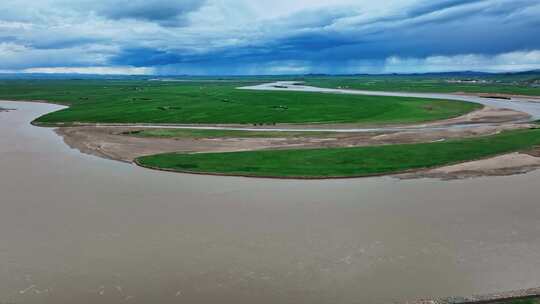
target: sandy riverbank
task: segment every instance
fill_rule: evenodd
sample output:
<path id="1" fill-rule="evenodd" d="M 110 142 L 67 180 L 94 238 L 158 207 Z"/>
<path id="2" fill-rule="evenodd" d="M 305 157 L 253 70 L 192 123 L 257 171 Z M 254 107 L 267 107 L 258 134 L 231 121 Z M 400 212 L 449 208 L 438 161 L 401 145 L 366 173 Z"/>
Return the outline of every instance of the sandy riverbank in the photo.
<path id="1" fill-rule="evenodd" d="M 498 126 L 487 126 L 453 129 L 427 130 L 415 130 L 398 132 L 331 133 L 323 135 L 299 137 L 245 138 L 161 138 L 141 137 L 125 134 L 141 129 L 130 127 L 94 127 L 90 126 L 78 127 L 62 127 L 55 130 L 69 146 L 82 152 L 116 160 L 131 162 L 137 157 L 154 154 L 172 152 L 223 152 L 246 151 L 269 149 L 312 148 L 353 147 L 392 144 L 400 144 L 430 142 L 495 134 L 504 131 L 531 127 L 527 124 L 507 124 Z"/>
<path id="2" fill-rule="evenodd" d="M 484 107 L 483 109 L 455 118 L 418 125 L 403 125 L 390 128 L 370 128 L 355 132 L 354 126 L 348 125 L 318 126 L 319 130 L 324 130 L 329 133 L 314 133 L 318 136 L 288 137 L 286 130 L 297 130 L 301 128 L 308 130 L 317 125 L 304 125 L 290 128 L 282 125 L 275 128 L 258 130 L 283 130 L 284 137 L 280 138 L 157 138 L 131 136 L 125 134 L 151 127 L 147 125 L 109 125 L 95 124 L 79 125 L 57 128 L 55 132 L 64 137 L 66 143 L 82 152 L 124 161 L 131 161 L 138 157 L 153 154 L 179 151 L 184 152 L 222 152 L 302 147 L 307 148 L 330 147 L 347 147 L 407 143 L 416 143 L 494 134 L 503 131 L 531 127 L 527 124 L 518 123 L 529 118 L 527 114 L 507 109 L 498 109 L 490 107 Z M 192 129 L 232 130 L 228 127 L 193 126 Z M 154 129 L 179 128 L 174 126 L 150 126 Z"/>
<path id="3" fill-rule="evenodd" d="M 316 146 L 333 139 L 329 138 L 220 138 L 216 139 L 210 138 L 154 138 L 125 135 L 123 133 L 136 131 L 141 129 L 130 127 L 99 127 L 86 126 L 82 127 L 62 127 L 55 130 L 62 137 L 67 145 L 84 153 L 120 161 L 131 162 L 138 157 L 155 154 L 171 152 L 227 152 L 257 150 L 271 148 L 292 148 L 312 145 Z"/>
<path id="4" fill-rule="evenodd" d="M 486 126 L 452 129 L 426 130 L 395 132 L 331 133 L 327 136 L 307 137 L 259 138 L 152 138 L 123 135 L 139 129 L 134 128 L 80 127 L 65 127 L 56 129 L 57 134 L 61 135 L 69 146 L 82 152 L 106 158 L 128 162 L 132 162 L 138 157 L 155 154 L 173 152 L 226 152 L 271 149 L 333 148 L 338 147 L 353 147 L 392 144 L 400 144 L 430 142 L 495 134 L 503 131 L 531 127 L 527 124 L 505 124 L 494 126 Z M 448 179 L 494 175 L 507 175 L 528 172 L 540 167 L 540 158 L 533 155 L 520 153 L 513 154 L 425 171 L 409 174 L 399 178 L 411 178 L 430 177 Z"/>
<path id="5" fill-rule="evenodd" d="M 197 125 L 193 126 L 175 125 L 158 125 L 136 124 L 132 125 L 76 124 L 58 127 L 55 131 L 62 137 L 67 145 L 84 153 L 125 162 L 133 162 L 137 157 L 170 152 L 226 152 L 271 149 L 284 149 L 354 147 L 393 144 L 402 144 L 432 142 L 494 134 L 504 131 L 532 127 L 525 122 L 537 115 L 536 107 L 531 108 L 508 101 L 502 107 L 499 100 L 485 99 L 483 108 L 459 117 L 416 125 L 366 126 L 351 124 L 322 125 L 318 124 L 264 126 L 252 127 L 229 125 Z M 449 179 L 493 175 L 507 175 L 526 172 L 536 169 L 539 157 L 527 154 L 520 153 L 510 156 L 499 156 L 493 159 L 479 160 L 442 168 L 420 171 L 399 178 L 431 177 Z M 130 136 L 124 134 L 146 128 L 153 128 L 235 130 L 281 131 L 322 131 L 333 132 L 326 135 L 300 137 L 262 138 L 157 138 Z M 251 87 L 246 89 L 257 89 L 302 90 L 328 92 L 324 89 L 294 85 L 284 82 L 279 82 L 287 85 L 278 88 L 273 84 Z M 434 98 L 446 98 L 449 94 L 441 96 L 429 95 Z M 392 94 L 396 93 L 372 92 L 377 95 Z M 468 96 L 468 98 L 478 98 L 478 96 Z M 523 109 L 526 113 L 516 110 Z M 366 92 L 354 92 L 362 94 Z"/>
<path id="6" fill-rule="evenodd" d="M 519 174 L 524 174 L 540 168 L 540 157 L 534 156 L 540 152 L 540 149 L 530 150 L 532 151 L 517 152 L 484 159 L 478 160 L 437 168 L 418 171 L 396 176 L 401 179 L 424 178 L 436 178 L 446 180 L 460 179 L 487 176 L 505 176 Z"/>
<path id="7" fill-rule="evenodd" d="M 522 95 L 514 94 L 492 93 L 481 93 L 461 92 L 456 92 L 455 95 L 472 96 L 476 96 L 484 98 L 495 98 L 506 99 L 510 101 L 512 99 L 527 99 L 531 101 L 533 101 L 540 102 L 540 96 Z"/>

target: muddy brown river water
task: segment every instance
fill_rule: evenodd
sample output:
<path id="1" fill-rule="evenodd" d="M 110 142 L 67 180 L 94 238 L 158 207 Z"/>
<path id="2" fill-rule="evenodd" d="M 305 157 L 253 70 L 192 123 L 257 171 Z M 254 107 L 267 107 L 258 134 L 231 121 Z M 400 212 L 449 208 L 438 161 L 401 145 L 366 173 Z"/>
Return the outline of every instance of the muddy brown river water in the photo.
<path id="1" fill-rule="evenodd" d="M 275 180 L 191 175 L 158 172 L 82 154 L 67 147 L 51 129 L 34 127 L 28 123 L 36 117 L 61 107 L 52 105 L 31 103 L 0 102 L 1 106 L 17 110 L 0 113 L 0 303 L 251 303 L 389 303 L 427 297 L 487 293 L 540 286 L 540 171 L 509 177 L 494 177 L 455 181 L 421 180 L 403 181 L 389 177 L 340 180 L 308 181 Z"/>

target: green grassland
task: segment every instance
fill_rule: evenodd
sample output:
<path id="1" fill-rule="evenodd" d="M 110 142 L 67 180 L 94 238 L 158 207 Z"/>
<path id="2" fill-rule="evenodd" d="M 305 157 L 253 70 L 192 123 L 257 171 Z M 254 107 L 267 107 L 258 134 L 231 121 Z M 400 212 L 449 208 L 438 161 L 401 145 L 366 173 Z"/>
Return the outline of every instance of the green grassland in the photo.
<path id="1" fill-rule="evenodd" d="M 48 114 L 37 119 L 38 123 L 46 124 L 79 122 L 98 123 L 151 123 L 272 125 L 282 123 L 337 123 L 382 124 L 415 123 L 458 116 L 482 107 L 472 103 L 426 99 L 298 92 L 277 92 L 238 90 L 237 87 L 277 79 L 236 78 L 217 80 L 202 79 L 191 81 L 149 81 L 145 79 L 116 80 L 0 80 L 0 99 L 17 100 L 40 100 L 69 105 L 68 109 Z M 260 151 L 228 153 L 188 154 L 175 153 L 144 157 L 137 160 L 140 165 L 170 170 L 236 175 L 281 177 L 346 177 L 376 175 L 450 164 L 529 148 L 540 144 L 540 129 L 507 132 L 493 136 L 432 143 L 349 148 Z M 512 85 L 507 83 L 523 83 L 523 79 L 512 78 L 480 85 L 447 84 L 442 78 L 372 76 L 368 77 L 307 77 L 307 84 L 330 87 L 345 87 L 374 90 L 442 92 L 471 91 L 539 95 L 535 87 Z M 125 135 L 148 137 L 191 138 L 332 136 L 332 133 L 277 132 L 176 129 L 145 129 Z"/>
<path id="2" fill-rule="evenodd" d="M 346 148 L 283 150 L 271 150 L 244 152 L 187 154 L 179 153 L 164 154 L 139 158 L 137 162 L 142 166 L 183 172 L 214 173 L 233 175 L 270 177 L 307 178 L 334 177 L 351 177 L 393 173 L 413 169 L 432 167 L 444 165 L 506 153 L 530 148 L 540 144 L 540 129 L 530 129 L 526 130 L 512 131 L 491 136 L 432 143 Z"/>
<path id="3" fill-rule="evenodd" d="M 540 96 L 540 87 L 533 86 L 534 82 L 540 80 L 540 74 L 536 75 L 522 76 L 487 76 L 468 78 L 469 77 L 435 76 L 360 76 L 328 77 L 308 77 L 303 79 L 308 85 L 320 87 L 333 88 L 343 88 L 363 90 L 382 91 L 426 92 L 449 93 L 461 92 L 474 93 L 497 93 Z M 464 79 L 484 81 L 486 83 L 451 83 L 447 81 L 462 80 Z"/>
<path id="4" fill-rule="evenodd" d="M 235 87 L 255 83 L 255 78 L 251 81 L 202 81 L 168 82 L 136 80 L 36 80 L 0 81 L 0 99 L 23 100 L 43 100 L 70 105 L 70 108 L 46 115 L 37 119 L 37 123 L 68 123 L 72 122 L 103 123 L 127 123 L 240 124 L 311 123 L 340 123 L 389 124 L 422 122 L 458 116 L 480 107 L 479 105 L 462 102 L 412 98 L 364 96 L 294 92 L 276 92 L 237 90 Z"/>
<path id="5" fill-rule="evenodd" d="M 216 130 L 194 129 L 145 129 L 122 133 L 125 135 L 140 137 L 171 138 L 283 138 L 306 137 L 322 137 L 335 136 L 337 133 L 329 132 L 308 132 L 286 131 L 253 131 L 231 130 Z"/>

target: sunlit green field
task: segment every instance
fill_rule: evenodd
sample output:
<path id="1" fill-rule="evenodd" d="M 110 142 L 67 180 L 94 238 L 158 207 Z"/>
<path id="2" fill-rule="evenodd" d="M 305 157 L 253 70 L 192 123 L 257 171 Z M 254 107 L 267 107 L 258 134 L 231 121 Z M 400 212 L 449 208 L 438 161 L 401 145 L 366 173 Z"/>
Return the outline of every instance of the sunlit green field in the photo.
<path id="1" fill-rule="evenodd" d="M 165 82 L 143 80 L 0 80 L 0 99 L 21 100 L 42 100 L 69 105 L 67 109 L 43 116 L 36 121 L 43 124 L 82 122 L 123 123 L 218 124 L 271 125 L 285 123 L 338 123 L 383 124 L 411 123 L 442 119 L 461 115 L 479 108 L 480 105 L 464 102 L 409 98 L 292 92 L 279 92 L 238 90 L 237 87 L 268 81 L 251 77 L 222 81 L 206 80 Z M 168 154 L 143 157 L 137 161 L 146 166 L 170 170 L 238 175 L 281 177 L 348 177 L 390 173 L 413 169 L 444 165 L 529 148 L 540 144 L 540 131 L 535 129 L 509 132 L 493 136 L 434 143 L 347 148 L 261 151 L 229 153 L 191 154 Z M 311 85 L 379 90 L 454 91 L 458 88 L 432 78 L 425 80 L 414 77 L 356 77 L 310 78 L 306 81 Z M 221 130 L 147 129 L 125 134 L 130 136 L 180 138 L 275 137 L 324 136 L 329 134 L 297 132 L 254 132 Z M 480 88 L 504 94 L 506 85 L 499 84 Z M 513 87 L 511 92 L 534 95 L 534 88 Z M 478 90 L 478 85 L 468 87 L 459 87 L 459 91 Z"/>
<path id="2" fill-rule="evenodd" d="M 446 142 L 345 148 L 341 148 L 259 151 L 223 153 L 202 153 L 196 154 L 172 153 L 139 158 L 137 163 L 148 167 L 178 171 L 184 171 L 202 173 L 215 173 L 231 175 L 301 178 L 370 176 L 369 175 L 393 173 L 413 169 L 432 167 L 450 164 L 530 148 L 540 144 L 540 129 L 530 129 L 503 133 L 496 135 L 470 139 L 452 140 Z"/>
<path id="3" fill-rule="evenodd" d="M 483 77 L 451 76 L 442 77 L 442 76 L 433 77 L 423 76 L 354 76 L 332 77 L 308 77 L 303 80 L 309 85 L 330 88 L 341 88 L 380 91 L 432 92 L 445 93 L 465 92 L 470 93 L 499 93 L 525 95 L 540 96 L 540 87 L 535 87 L 531 84 L 536 80 L 540 79 L 540 74 L 537 75 L 519 76 L 487 76 Z M 469 79 L 480 81 L 485 81 L 485 83 L 451 83 L 450 81 Z"/>
<path id="4" fill-rule="evenodd" d="M 385 124 L 411 123 L 442 119 L 458 116 L 479 108 L 479 105 L 462 102 L 412 98 L 364 96 L 294 92 L 276 92 L 239 90 L 235 87 L 251 84 L 246 80 L 239 82 L 178 82 L 79 80 L 64 81 L 52 80 L 30 81 L 0 81 L 0 99 L 25 100 L 45 100 L 58 103 L 69 104 L 70 108 L 43 116 L 36 121 L 42 123 L 98 122 L 107 123 L 165 123 L 188 124 L 251 124 L 306 123 L 340 123 Z"/>

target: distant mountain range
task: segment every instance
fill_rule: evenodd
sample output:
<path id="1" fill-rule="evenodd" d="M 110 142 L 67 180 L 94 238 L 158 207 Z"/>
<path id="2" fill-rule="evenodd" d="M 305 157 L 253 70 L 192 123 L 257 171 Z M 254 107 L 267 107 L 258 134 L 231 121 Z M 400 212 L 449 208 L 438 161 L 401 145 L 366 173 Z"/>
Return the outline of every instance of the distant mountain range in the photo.
<path id="1" fill-rule="evenodd" d="M 20 80 L 29 79 L 53 79 L 62 80 L 88 80 L 97 79 L 101 80 L 106 79 L 114 80 L 137 79 L 143 79 L 150 78 L 149 76 L 131 75 L 109 75 L 87 74 L 67 74 L 41 73 L 0 73 L 0 78 L 5 80 L 10 79 L 22 79 Z"/>
<path id="2" fill-rule="evenodd" d="M 303 76 L 312 77 L 326 77 L 337 76 L 478 76 L 501 75 L 536 75 L 540 74 L 540 70 L 528 70 L 530 71 L 512 72 L 490 72 L 468 71 L 446 72 L 415 73 L 399 73 L 377 74 L 364 74 L 360 73 L 354 74 L 306 74 Z"/>
<path id="3" fill-rule="evenodd" d="M 139 80 L 171 78 L 184 78 L 215 79 L 238 78 L 277 77 L 324 77 L 379 76 L 422 76 L 445 77 L 470 77 L 493 76 L 497 75 L 514 76 L 540 75 L 540 70 L 531 70 L 529 71 L 495 73 L 471 71 L 449 72 L 423 73 L 402 73 L 380 74 L 321 74 L 317 73 L 298 75 L 269 75 L 231 76 L 224 75 L 204 76 L 178 75 L 108 75 L 86 74 L 58 74 L 36 73 L 0 73 L 0 79 L 8 80 L 9 79 L 46 79 L 69 80 L 90 80 L 94 79 L 111 80 L 124 80 L 128 79 L 135 80 Z"/>

